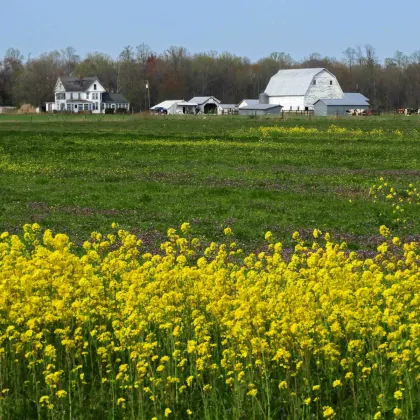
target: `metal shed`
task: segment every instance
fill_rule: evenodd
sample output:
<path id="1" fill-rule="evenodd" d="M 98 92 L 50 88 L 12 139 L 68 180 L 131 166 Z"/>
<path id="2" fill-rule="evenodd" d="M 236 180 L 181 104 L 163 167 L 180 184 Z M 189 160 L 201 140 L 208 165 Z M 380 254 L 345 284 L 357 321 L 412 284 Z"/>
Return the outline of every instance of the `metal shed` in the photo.
<path id="1" fill-rule="evenodd" d="M 254 105 L 249 105 L 238 109 L 239 113 L 239 115 L 260 116 L 265 115 L 279 115 L 283 106 L 276 104 L 252 104 Z"/>
<path id="2" fill-rule="evenodd" d="M 347 110 L 352 109 L 357 109 L 368 110 L 370 106 L 369 105 L 369 101 L 366 97 L 359 93 L 344 93 L 343 98 L 339 99 L 321 99 L 317 101 L 314 105 L 314 116 L 328 116 L 343 115 L 347 115 Z"/>

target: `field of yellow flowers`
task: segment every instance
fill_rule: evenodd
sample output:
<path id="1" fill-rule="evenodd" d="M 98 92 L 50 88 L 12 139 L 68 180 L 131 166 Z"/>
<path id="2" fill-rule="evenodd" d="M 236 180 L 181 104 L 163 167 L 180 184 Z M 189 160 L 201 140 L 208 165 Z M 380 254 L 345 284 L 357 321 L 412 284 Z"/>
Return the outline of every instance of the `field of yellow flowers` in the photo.
<path id="1" fill-rule="evenodd" d="M 114 224 L 110 234 L 92 233 L 80 252 L 71 242 L 68 236 L 41 229 L 37 224 L 25 225 L 22 235 L 2 233 L 0 238 L 0 418 L 5 419 L 257 419 L 345 419 L 416 418 L 420 410 L 420 259 L 418 242 L 405 243 L 381 225 L 382 241 L 370 259 L 348 250 L 345 243 L 336 243 L 330 234 L 314 229 L 312 241 L 303 241 L 298 232 L 293 233 L 294 253 L 285 258 L 282 243 L 270 231 L 265 234 L 265 248 L 259 253 L 247 254 L 237 246 L 234 232 L 227 226 L 223 243 L 212 243 L 204 249 L 187 222 L 177 230 L 169 229 L 158 253 L 146 253 L 137 237 Z"/>

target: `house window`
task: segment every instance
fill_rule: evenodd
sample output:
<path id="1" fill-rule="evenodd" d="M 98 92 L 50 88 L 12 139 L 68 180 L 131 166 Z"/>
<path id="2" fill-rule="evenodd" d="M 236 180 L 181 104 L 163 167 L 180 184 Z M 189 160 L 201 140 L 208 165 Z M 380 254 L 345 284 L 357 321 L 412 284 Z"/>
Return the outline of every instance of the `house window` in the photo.
<path id="1" fill-rule="evenodd" d="M 333 81 L 331 79 L 330 81 L 330 86 L 334 85 L 333 84 Z"/>
<path id="2" fill-rule="evenodd" d="M 290 106 L 290 111 L 292 111 L 292 106 Z"/>
<path id="3" fill-rule="evenodd" d="M 71 104 L 67 104 L 67 111 L 71 111 Z"/>
<path id="4" fill-rule="evenodd" d="M 89 105 L 88 104 L 84 104 L 84 110 L 87 111 L 89 110 Z"/>
<path id="5" fill-rule="evenodd" d="M 99 105 L 98 102 L 95 102 L 94 106 L 96 111 L 97 110 L 99 109 Z"/>
<path id="6" fill-rule="evenodd" d="M 78 98 L 80 101 L 81 97 L 81 93 L 78 93 Z"/>
<path id="7" fill-rule="evenodd" d="M 298 112 L 300 110 L 300 106 L 298 106 L 297 109 Z"/>
<path id="8" fill-rule="evenodd" d="M 73 100 L 73 93 L 70 93 L 70 99 Z"/>
<path id="9" fill-rule="evenodd" d="M 97 86 L 98 85 L 94 84 L 94 90 L 97 90 Z"/>
<path id="10" fill-rule="evenodd" d="M 90 95 L 88 91 L 86 94 L 86 99 L 89 100 L 89 95 Z"/>
<path id="11" fill-rule="evenodd" d="M 316 85 L 316 80 L 313 80 L 313 85 Z"/>

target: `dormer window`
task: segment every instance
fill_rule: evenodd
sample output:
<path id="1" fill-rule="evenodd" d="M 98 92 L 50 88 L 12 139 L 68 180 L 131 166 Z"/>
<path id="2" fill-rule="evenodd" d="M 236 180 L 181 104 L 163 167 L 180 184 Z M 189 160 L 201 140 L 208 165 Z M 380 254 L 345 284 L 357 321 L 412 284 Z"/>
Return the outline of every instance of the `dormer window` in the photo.
<path id="1" fill-rule="evenodd" d="M 94 90 L 97 90 L 97 86 L 98 85 L 94 84 Z"/>

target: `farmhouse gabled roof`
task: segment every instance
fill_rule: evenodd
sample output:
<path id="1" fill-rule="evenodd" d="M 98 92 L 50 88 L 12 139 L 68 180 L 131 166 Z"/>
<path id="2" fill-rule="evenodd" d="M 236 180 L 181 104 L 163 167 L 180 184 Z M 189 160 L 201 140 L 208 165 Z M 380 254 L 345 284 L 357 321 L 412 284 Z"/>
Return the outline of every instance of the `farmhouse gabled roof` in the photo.
<path id="1" fill-rule="evenodd" d="M 220 103 L 221 101 L 216 98 L 212 96 L 204 96 L 202 97 L 196 97 L 192 98 L 189 102 L 193 102 L 198 104 L 201 105 L 208 101 L 209 99 L 213 99 L 215 102 Z"/>
<path id="2" fill-rule="evenodd" d="M 318 74 L 327 69 L 321 68 L 309 68 L 307 69 L 295 69 L 281 70 L 275 75 L 271 79 L 265 91 L 269 96 L 304 96 L 306 93 L 314 77 Z M 336 77 L 331 74 L 334 78 Z"/>
<path id="3" fill-rule="evenodd" d="M 129 102 L 122 94 L 118 93 L 103 93 L 102 96 L 102 102 L 107 103 L 129 103 Z"/>
<path id="4" fill-rule="evenodd" d="M 332 105 L 355 106 L 368 106 L 369 104 L 369 99 L 359 93 L 344 93 L 344 94 L 343 98 L 339 99 L 321 99 L 316 102 L 316 103 L 320 101 L 327 105 Z"/>
<path id="5" fill-rule="evenodd" d="M 99 81 L 97 77 L 91 77 L 79 78 L 67 76 L 64 76 L 59 78 L 63 85 L 66 91 L 71 92 L 83 92 L 87 90 L 95 81 Z"/>

